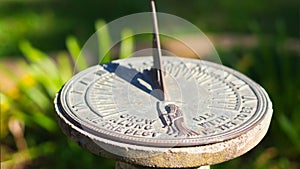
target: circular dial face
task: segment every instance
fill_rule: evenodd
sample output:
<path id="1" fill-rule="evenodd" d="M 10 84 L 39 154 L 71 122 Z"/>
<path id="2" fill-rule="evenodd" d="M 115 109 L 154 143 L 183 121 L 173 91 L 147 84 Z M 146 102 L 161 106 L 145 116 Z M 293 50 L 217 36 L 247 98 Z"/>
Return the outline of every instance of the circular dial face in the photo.
<path id="1" fill-rule="evenodd" d="M 107 64 L 94 66 L 75 75 L 64 87 L 58 96 L 59 116 L 63 117 L 82 129 L 98 137 L 131 144 L 150 146 L 189 146 L 210 144 L 234 138 L 248 131 L 254 127 L 263 119 L 268 107 L 268 97 L 262 88 L 245 76 L 231 69 L 214 63 L 192 59 L 186 59 L 175 57 L 169 57 L 163 56 L 162 63 L 164 68 L 165 82 L 167 97 L 163 101 L 159 99 L 160 90 L 156 89 L 152 74 L 150 70 L 152 65 L 152 57 L 141 57 L 119 60 Z"/>

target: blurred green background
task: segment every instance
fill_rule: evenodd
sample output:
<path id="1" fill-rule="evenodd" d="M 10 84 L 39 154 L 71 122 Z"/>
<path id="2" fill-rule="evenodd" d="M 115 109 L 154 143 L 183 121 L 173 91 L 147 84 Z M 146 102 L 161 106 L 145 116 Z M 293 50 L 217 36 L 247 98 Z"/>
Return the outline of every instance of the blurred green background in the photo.
<path id="1" fill-rule="evenodd" d="M 99 168 L 110 169 L 114 168 L 114 161 L 98 157 L 81 148 L 66 137 L 60 130 L 55 118 L 55 113 L 52 102 L 55 94 L 61 87 L 73 74 L 73 64 L 80 52 L 80 48 L 89 37 L 103 24 L 128 14 L 150 11 L 149 2 L 140 0 L 123 1 L 67 0 L 0 0 L 0 42 L 1 114 L 1 168 L 23 168 L 44 169 L 57 168 L 90 169 Z M 295 169 L 300 168 L 300 98 L 300 27 L 300 1 L 296 0 L 248 0 L 244 1 L 232 0 L 221 1 L 213 0 L 207 1 L 191 0 L 187 1 L 161 0 L 157 2 L 157 11 L 173 14 L 188 20 L 197 26 L 210 37 L 217 49 L 223 64 L 242 72 L 263 86 L 269 94 L 274 106 L 274 113 L 269 132 L 260 144 L 248 153 L 238 158 L 212 167 L 212 168 L 251 169 Z M 113 52 L 108 55 L 106 61 L 111 60 L 110 56 L 124 58 L 140 46 L 144 45 L 144 41 L 138 41 L 139 38 L 128 38 L 120 45 L 117 53 Z M 162 45 L 172 51 L 177 48 L 172 41 L 166 40 Z M 83 57 L 77 64 L 77 70 L 81 70 L 87 67 L 86 61 Z M 100 35 L 107 38 L 98 39 L 109 46 L 110 41 L 108 36 Z M 130 35 L 130 31 L 123 31 L 123 36 Z"/>

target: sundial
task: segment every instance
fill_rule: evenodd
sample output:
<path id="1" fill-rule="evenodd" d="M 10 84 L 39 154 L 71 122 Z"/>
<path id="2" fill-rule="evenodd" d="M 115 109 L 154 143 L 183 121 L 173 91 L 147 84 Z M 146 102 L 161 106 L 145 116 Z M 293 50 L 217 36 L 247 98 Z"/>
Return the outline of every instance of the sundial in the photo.
<path id="1" fill-rule="evenodd" d="M 77 74 L 68 81 L 57 95 L 55 105 L 60 125 L 62 129 L 66 134 L 83 147 L 96 154 L 117 160 L 117 168 L 144 168 L 148 167 L 167 168 L 186 168 L 206 166 L 223 162 L 242 155 L 258 144 L 267 132 L 272 114 L 272 104 L 264 89 L 246 76 L 230 68 L 214 63 L 202 60 L 182 58 L 171 56 L 162 56 L 161 52 L 157 22 L 155 14 L 154 0 L 152 2 L 154 28 L 153 39 L 153 56 L 143 57 L 136 57 L 115 61 L 105 64 L 93 66 Z"/>

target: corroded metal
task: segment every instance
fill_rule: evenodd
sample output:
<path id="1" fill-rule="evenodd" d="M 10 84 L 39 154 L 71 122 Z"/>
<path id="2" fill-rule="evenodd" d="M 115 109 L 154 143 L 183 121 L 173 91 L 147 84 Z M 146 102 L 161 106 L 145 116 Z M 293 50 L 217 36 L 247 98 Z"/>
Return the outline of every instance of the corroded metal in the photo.
<path id="1" fill-rule="evenodd" d="M 167 89 L 170 99 L 165 101 L 161 101 L 156 97 L 156 93 L 160 92 L 152 88 L 152 84 L 148 70 L 150 70 L 152 63 L 150 57 L 122 60 L 107 64 L 92 67 L 80 73 L 67 83 L 61 92 L 60 102 L 64 111 L 62 115 L 73 120 L 78 126 L 97 134 L 97 136 L 115 140 L 126 143 L 132 143 L 141 145 L 163 147 L 186 146 L 202 145 L 214 143 L 230 139 L 238 136 L 246 132 L 252 128 L 263 119 L 270 105 L 266 94 L 259 86 L 248 78 L 235 71 L 226 67 L 203 61 L 188 59 L 183 60 L 175 57 L 164 57 L 163 62 L 165 69 Z M 179 134 L 170 134 L 170 130 L 172 130 Z M 176 110 L 170 110 L 171 105 Z"/>
<path id="2" fill-rule="evenodd" d="M 242 74 L 224 66 L 205 61 L 164 56 L 161 61 L 164 68 L 165 81 L 169 99 L 162 101 L 158 97 L 162 91 L 156 89 L 151 78 L 151 71 L 152 61 L 151 57 L 141 57 L 115 61 L 107 64 L 94 66 L 75 75 L 62 89 L 57 96 L 55 102 L 58 118 L 64 132 L 70 137 L 84 147 L 98 155 L 104 156 L 128 163 L 142 166 L 153 167 L 175 168 L 196 167 L 216 164 L 240 156 L 255 146 L 263 137 L 267 131 L 272 114 L 272 105 L 265 91 L 257 84 Z"/>

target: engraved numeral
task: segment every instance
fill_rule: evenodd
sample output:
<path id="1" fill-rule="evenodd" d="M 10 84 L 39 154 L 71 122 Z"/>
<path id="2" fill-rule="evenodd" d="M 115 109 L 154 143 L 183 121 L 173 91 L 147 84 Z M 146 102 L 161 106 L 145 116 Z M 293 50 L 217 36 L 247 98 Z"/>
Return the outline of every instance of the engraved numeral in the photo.
<path id="1" fill-rule="evenodd" d="M 206 74 L 203 74 L 203 75 L 196 78 L 198 81 L 200 85 L 201 85 L 209 81 L 210 79 L 211 81 L 211 77 Z"/>
<path id="2" fill-rule="evenodd" d="M 252 112 L 253 108 L 251 107 L 242 107 L 241 111 L 239 112 L 241 113 L 250 114 Z"/>
<path id="3" fill-rule="evenodd" d="M 233 80 L 235 81 L 231 81 L 230 84 L 231 84 L 235 87 L 237 88 L 235 89 L 240 89 L 245 86 L 246 86 L 246 83 L 240 80 Z"/>
<path id="4" fill-rule="evenodd" d="M 86 117 L 87 120 L 95 124 L 98 124 L 104 120 L 100 117 L 94 116 L 90 116 L 92 117 Z"/>
<path id="5" fill-rule="evenodd" d="M 84 81 L 81 80 L 78 82 L 86 86 L 88 85 L 88 83 Z"/>
<path id="6" fill-rule="evenodd" d="M 244 103 L 249 101 L 253 101 L 257 100 L 256 96 L 244 95 L 245 96 L 241 96 L 242 102 Z"/>
<path id="7" fill-rule="evenodd" d="M 102 76 L 106 73 L 108 73 L 103 70 L 97 70 L 99 71 L 95 72 L 96 75 L 101 76 Z"/>
<path id="8" fill-rule="evenodd" d="M 83 93 L 79 91 L 74 90 L 72 91 L 69 92 L 73 94 L 78 94 L 82 95 Z"/>
<path id="9" fill-rule="evenodd" d="M 76 111 L 83 110 L 83 109 L 87 109 L 87 106 L 82 102 L 75 104 L 71 107 Z"/>

